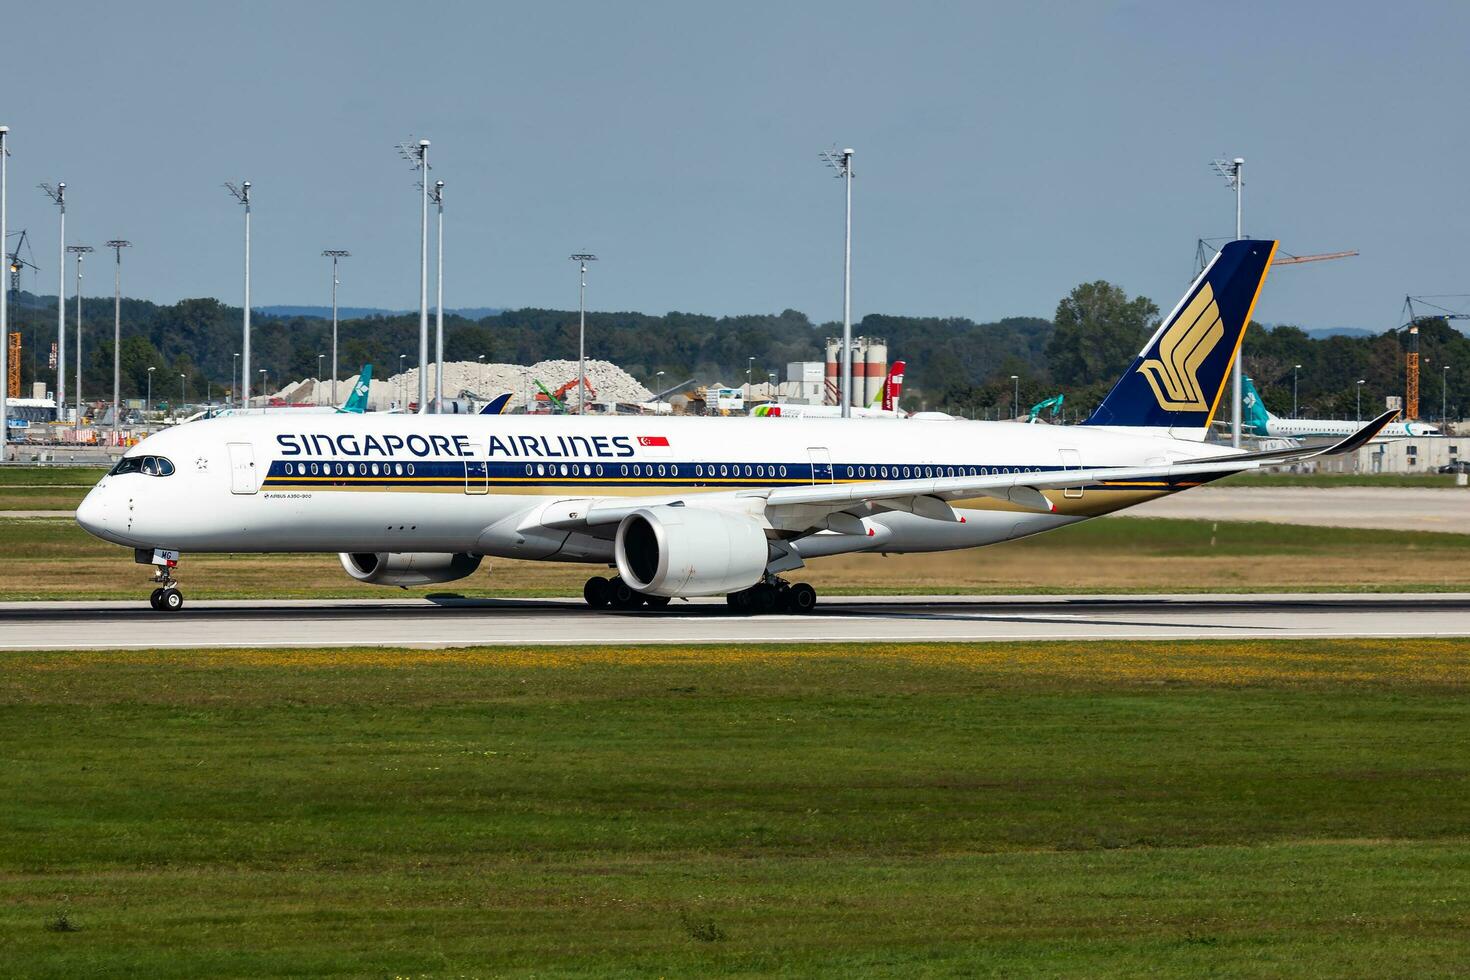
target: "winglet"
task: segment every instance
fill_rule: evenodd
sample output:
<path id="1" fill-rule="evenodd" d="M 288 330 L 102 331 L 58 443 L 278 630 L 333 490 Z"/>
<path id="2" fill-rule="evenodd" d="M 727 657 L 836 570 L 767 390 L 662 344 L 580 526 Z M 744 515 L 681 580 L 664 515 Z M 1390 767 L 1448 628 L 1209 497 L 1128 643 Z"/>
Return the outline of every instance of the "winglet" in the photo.
<path id="1" fill-rule="evenodd" d="M 1320 448 L 1293 448 L 1188 460 L 1191 463 L 1234 462 L 1250 461 L 1274 462 L 1296 462 L 1323 456 L 1339 455 L 1355 451 L 1373 440 L 1385 426 L 1394 420 L 1400 413 L 1397 409 L 1386 411 L 1363 426 L 1358 431 L 1334 444 Z"/>

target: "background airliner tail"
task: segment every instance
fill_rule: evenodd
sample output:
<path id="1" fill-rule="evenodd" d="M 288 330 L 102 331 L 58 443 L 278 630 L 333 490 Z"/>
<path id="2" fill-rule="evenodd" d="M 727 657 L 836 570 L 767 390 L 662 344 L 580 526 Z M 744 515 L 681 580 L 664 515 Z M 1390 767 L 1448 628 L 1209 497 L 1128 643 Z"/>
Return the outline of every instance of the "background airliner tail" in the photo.
<path id="1" fill-rule="evenodd" d="M 362 368 L 358 377 L 348 397 L 338 409 L 340 413 L 361 414 L 367 410 L 372 374 L 371 364 L 365 364 Z"/>
<path id="2" fill-rule="evenodd" d="M 1217 410 L 1225 390 L 1229 372 L 1271 262 L 1277 243 L 1271 240 L 1240 240 L 1226 244 L 1190 287 L 1100 405 L 1083 424 L 1092 425 L 1167 428 L 1178 437 L 1203 438 Z"/>
<path id="3" fill-rule="evenodd" d="M 1243 426 L 1261 436 L 1268 435 L 1269 422 L 1274 417 L 1265 406 L 1264 401 L 1249 377 L 1243 377 L 1242 406 Z"/>
<path id="4" fill-rule="evenodd" d="M 905 361 L 897 360 L 892 363 L 890 370 L 874 400 L 872 407 L 879 408 L 885 411 L 897 411 L 904 381 Z"/>

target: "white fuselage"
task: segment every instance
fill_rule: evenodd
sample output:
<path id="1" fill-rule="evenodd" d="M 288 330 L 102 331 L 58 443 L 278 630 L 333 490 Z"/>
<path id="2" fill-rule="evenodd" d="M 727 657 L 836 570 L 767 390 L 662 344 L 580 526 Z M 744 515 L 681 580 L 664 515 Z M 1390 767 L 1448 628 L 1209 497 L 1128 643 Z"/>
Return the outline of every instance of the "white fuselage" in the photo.
<path id="1" fill-rule="evenodd" d="M 704 419 L 675 417 L 555 417 L 284 414 L 204 420 L 156 433 L 128 452 L 128 457 L 162 457 L 173 464 L 171 476 L 133 472 L 103 477 L 78 509 L 78 523 L 98 537 L 135 548 L 203 552 L 460 552 L 543 560 L 608 562 L 613 534 L 550 529 L 542 512 L 567 512 L 566 502 L 614 498 L 689 500 L 703 494 L 820 483 L 1165 464 L 1229 453 L 1217 446 L 1113 429 L 961 421 Z M 869 519 L 876 531 L 865 539 L 823 532 L 804 536 L 794 545 L 805 558 L 847 551 L 929 551 L 972 547 L 1044 531 L 1194 485 L 1183 480 L 1123 483 L 1046 492 L 1058 511 L 1048 515 L 989 498 L 956 502 L 964 523 L 942 522 L 887 509 Z"/>
<path id="2" fill-rule="evenodd" d="M 1265 424 L 1266 431 L 1260 435 L 1289 438 L 1344 437 L 1352 435 L 1362 427 L 1362 422 L 1315 419 L 1295 419 L 1269 416 Z M 1438 427 L 1421 421 L 1391 422 L 1378 433 L 1377 440 L 1438 436 L 1442 434 Z"/>

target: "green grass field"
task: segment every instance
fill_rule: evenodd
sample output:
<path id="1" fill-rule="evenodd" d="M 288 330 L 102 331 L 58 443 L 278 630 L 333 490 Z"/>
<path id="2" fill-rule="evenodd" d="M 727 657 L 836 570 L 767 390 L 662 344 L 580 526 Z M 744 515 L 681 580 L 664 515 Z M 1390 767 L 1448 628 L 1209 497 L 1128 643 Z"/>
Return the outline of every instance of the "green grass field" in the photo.
<path id="1" fill-rule="evenodd" d="M 1470 535 L 1158 519 L 1101 519 L 1019 541 L 968 551 L 882 557 L 855 555 L 816 560 L 798 575 L 828 594 L 983 594 L 1040 592 L 1369 591 L 1470 590 Z M 608 571 L 599 567 L 489 559 L 475 575 L 457 582 L 405 591 L 355 583 L 343 571 L 335 555 L 186 555 L 178 573 L 191 598 L 403 597 L 433 592 L 478 597 L 578 595 L 588 575 Z M 134 564 L 130 550 L 93 538 L 68 518 L 0 520 L 0 553 L 7 570 L 0 599 L 144 598 L 150 569 Z"/>
<path id="2" fill-rule="evenodd" d="M 1396 976 L 1463 975 L 1470 942 L 1470 650 L 1464 642 L 1346 642 L 759 648 L 0 654 L 0 973 L 9 976 L 752 976 Z"/>

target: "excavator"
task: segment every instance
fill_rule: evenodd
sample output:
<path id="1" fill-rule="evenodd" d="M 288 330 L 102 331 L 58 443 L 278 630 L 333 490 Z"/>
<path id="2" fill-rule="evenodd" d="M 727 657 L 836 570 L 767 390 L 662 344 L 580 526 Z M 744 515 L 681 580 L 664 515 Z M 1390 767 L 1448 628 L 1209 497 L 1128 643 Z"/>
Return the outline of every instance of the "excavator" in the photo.
<path id="1" fill-rule="evenodd" d="M 545 399 L 551 403 L 553 414 L 571 414 L 564 400 L 567 393 L 578 387 L 578 379 L 574 378 L 557 388 L 554 392 L 547 389 L 539 379 L 532 379 L 541 393 L 537 398 L 538 401 Z M 597 392 L 589 381 L 583 377 L 582 381 L 590 398 L 595 399 Z"/>

